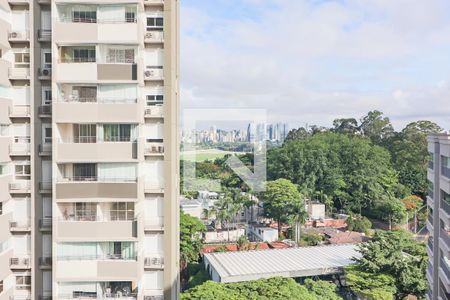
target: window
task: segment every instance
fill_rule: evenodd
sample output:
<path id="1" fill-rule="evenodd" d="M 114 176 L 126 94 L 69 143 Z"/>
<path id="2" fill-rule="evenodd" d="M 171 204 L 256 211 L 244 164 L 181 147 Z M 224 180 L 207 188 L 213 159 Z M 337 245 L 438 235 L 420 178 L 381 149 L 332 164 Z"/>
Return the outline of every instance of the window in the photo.
<path id="1" fill-rule="evenodd" d="M 94 181 L 97 179 L 97 175 L 96 164 L 91 164 L 88 163 L 84 164 L 74 164 L 73 167 L 73 176 L 74 181 Z"/>
<path id="2" fill-rule="evenodd" d="M 118 220 L 122 221 L 127 220 L 133 220 L 134 218 L 134 202 L 118 202 L 116 203 L 112 203 L 110 214 L 110 219 L 114 221 Z"/>
<path id="3" fill-rule="evenodd" d="M 127 142 L 131 141 L 132 127 L 130 124 L 105 124 L 103 125 L 103 129 L 104 141 L 107 142 Z"/>
<path id="4" fill-rule="evenodd" d="M 42 105 L 51 105 L 52 101 L 52 94 L 51 87 L 49 86 L 42 86 Z"/>
<path id="5" fill-rule="evenodd" d="M 86 8 L 75 8 L 72 13 L 72 22 L 89 23 L 96 23 L 97 19 L 97 16 L 96 7 L 88 8 L 84 7 Z"/>
<path id="6" fill-rule="evenodd" d="M 52 64 L 52 56 L 50 51 L 45 49 L 42 55 L 43 62 L 43 68 L 51 68 Z"/>
<path id="7" fill-rule="evenodd" d="M 161 17 L 147 17 L 147 31 L 158 30 L 163 30 L 163 18 Z"/>
<path id="8" fill-rule="evenodd" d="M 81 48 L 74 48 L 73 51 L 73 62 L 95 62 L 96 60 L 96 53 L 95 49 Z"/>
<path id="9" fill-rule="evenodd" d="M 28 53 L 16 53 L 14 54 L 15 62 L 15 67 L 18 68 L 29 68 L 30 64 L 30 54 Z"/>
<path id="10" fill-rule="evenodd" d="M 29 163 L 25 163 L 21 164 L 17 164 L 13 167 L 15 167 L 15 179 L 22 180 L 29 180 L 31 177 L 31 167 Z"/>
<path id="11" fill-rule="evenodd" d="M 96 134 L 96 124 L 74 124 L 74 142 L 77 143 L 94 143 L 97 141 Z"/>
<path id="12" fill-rule="evenodd" d="M 134 7 L 126 7 L 125 15 L 125 19 L 127 23 L 135 23 L 136 21 L 136 8 Z"/>
<path id="13" fill-rule="evenodd" d="M 109 48 L 107 53 L 106 62 L 109 63 L 134 63 L 135 57 L 134 53 L 134 49 L 121 49 Z"/>
<path id="14" fill-rule="evenodd" d="M 75 213 L 75 218 L 76 220 L 87 221 L 94 221 L 96 220 L 97 212 L 97 204 L 95 203 L 85 203 L 77 202 L 79 203 L 75 203 L 75 209 L 74 207 Z"/>
<path id="15" fill-rule="evenodd" d="M 146 102 L 147 106 L 154 106 L 163 105 L 164 96 L 162 95 L 147 95 L 146 98 Z"/>
<path id="16" fill-rule="evenodd" d="M 43 143 L 52 143 L 52 129 L 51 124 L 42 124 L 42 131 L 43 137 L 42 135 L 43 141 Z"/>
<path id="17" fill-rule="evenodd" d="M 27 290 L 31 288 L 31 275 L 17 275 L 16 278 L 16 289 L 19 290 Z"/>
<path id="18" fill-rule="evenodd" d="M 97 87 L 93 86 L 74 86 L 72 90 L 72 99 L 79 102 L 96 102 L 97 98 Z"/>

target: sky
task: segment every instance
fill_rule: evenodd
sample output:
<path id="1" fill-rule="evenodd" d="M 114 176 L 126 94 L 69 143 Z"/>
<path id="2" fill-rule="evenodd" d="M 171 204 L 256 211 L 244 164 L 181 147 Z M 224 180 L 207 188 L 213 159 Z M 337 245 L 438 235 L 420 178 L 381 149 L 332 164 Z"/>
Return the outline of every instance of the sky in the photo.
<path id="1" fill-rule="evenodd" d="M 181 0 L 181 98 L 182 108 L 247 108 L 267 109 L 269 122 L 288 122 L 291 127 L 310 125 L 330 126 L 335 118 L 355 117 L 359 119 L 371 110 L 379 110 L 389 117 L 397 131 L 412 121 L 427 119 L 436 122 L 446 130 L 450 130 L 450 0 Z"/>

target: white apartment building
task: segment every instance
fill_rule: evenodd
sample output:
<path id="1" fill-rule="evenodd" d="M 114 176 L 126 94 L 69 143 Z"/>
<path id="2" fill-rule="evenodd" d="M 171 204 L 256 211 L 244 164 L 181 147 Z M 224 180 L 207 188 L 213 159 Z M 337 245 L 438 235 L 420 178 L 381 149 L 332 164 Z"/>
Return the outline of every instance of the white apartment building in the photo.
<path id="1" fill-rule="evenodd" d="M 427 198 L 428 212 L 427 228 L 430 234 L 427 246 L 427 250 L 429 257 L 428 269 L 426 274 L 429 284 L 429 290 L 426 296 L 428 300 L 445 300 L 450 299 L 450 135 L 446 134 L 436 134 L 428 137 L 428 150 L 430 154 L 430 160 L 428 164 L 428 178 L 430 186 Z"/>
<path id="2" fill-rule="evenodd" d="M 179 0 L 0 0 L 0 300 L 53 299 L 178 299 L 178 245 L 179 145 L 178 130 L 179 114 L 178 85 L 179 63 L 178 47 L 179 31 Z"/>

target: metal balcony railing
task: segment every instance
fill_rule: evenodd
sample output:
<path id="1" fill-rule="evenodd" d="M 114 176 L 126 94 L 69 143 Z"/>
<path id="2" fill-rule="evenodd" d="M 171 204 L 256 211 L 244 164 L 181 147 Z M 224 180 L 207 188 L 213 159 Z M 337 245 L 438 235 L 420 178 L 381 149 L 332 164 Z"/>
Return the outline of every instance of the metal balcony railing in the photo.
<path id="1" fill-rule="evenodd" d="M 163 268 L 164 266 L 164 258 L 160 257 L 146 257 L 144 260 L 144 266 L 148 268 Z"/>
<path id="2" fill-rule="evenodd" d="M 96 62 L 96 58 L 94 57 L 67 57 L 63 58 L 60 58 L 59 61 L 61 63 L 94 63 Z"/>
<path id="3" fill-rule="evenodd" d="M 58 219 L 63 222 L 105 222 L 128 221 L 135 221 L 137 220 L 134 215 L 134 211 L 121 211 L 119 215 L 116 211 L 106 211 L 105 214 L 111 217 L 110 218 L 98 216 L 96 211 L 80 211 L 79 214 L 81 215 L 68 215 Z"/>
<path id="4" fill-rule="evenodd" d="M 52 219 L 50 218 L 44 218 L 39 220 L 39 229 L 44 229 L 51 230 L 52 228 Z"/>
<path id="5" fill-rule="evenodd" d="M 46 182 L 39 182 L 39 189 L 40 191 L 51 190 L 52 188 L 52 182 L 44 181 Z"/>
<path id="6" fill-rule="evenodd" d="M 145 149 L 145 154 L 164 154 L 164 147 L 163 143 L 146 143 L 145 146 L 144 151 Z"/>
<path id="7" fill-rule="evenodd" d="M 51 267 L 52 265 L 52 257 L 40 257 L 39 260 L 39 266 L 44 267 Z"/>
<path id="8" fill-rule="evenodd" d="M 52 105 L 40 105 L 38 109 L 38 113 L 41 115 L 51 115 L 52 113 Z"/>
<path id="9" fill-rule="evenodd" d="M 70 96 L 62 98 L 60 102 L 79 103 L 89 103 L 108 104 L 133 104 L 137 103 L 137 98 L 107 98 L 87 97 L 83 97 Z"/>
<path id="10" fill-rule="evenodd" d="M 17 268 L 26 267 L 26 268 L 30 266 L 30 258 L 25 258 L 14 257 L 10 258 L 10 267 L 13 268 Z"/>
<path id="11" fill-rule="evenodd" d="M 52 33 L 51 29 L 39 29 L 38 32 L 38 40 L 44 41 L 49 41 L 51 38 Z"/>

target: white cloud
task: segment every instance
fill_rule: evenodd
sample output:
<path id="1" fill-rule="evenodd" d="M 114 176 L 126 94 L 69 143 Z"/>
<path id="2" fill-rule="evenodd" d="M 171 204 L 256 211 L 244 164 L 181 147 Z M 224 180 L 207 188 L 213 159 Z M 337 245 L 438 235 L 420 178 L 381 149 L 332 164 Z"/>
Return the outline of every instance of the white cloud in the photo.
<path id="1" fill-rule="evenodd" d="M 250 107 L 267 108 L 273 120 L 288 121 L 296 125 L 307 122 L 311 124 L 330 125 L 333 118 L 348 116 L 360 117 L 370 110 L 380 109 L 393 119 L 395 125 L 400 126 L 412 120 L 428 118 L 450 129 L 450 123 L 445 114 L 450 115 L 450 109 L 446 108 L 450 93 L 449 83 L 450 71 L 443 65 L 430 66 L 425 59 L 439 60 L 438 53 L 447 53 L 442 49 L 450 49 L 450 2 L 446 0 L 368 0 L 326 1 L 288 0 L 247 0 L 244 2 L 258 10 L 254 18 L 232 18 L 224 14 L 212 17 L 199 6 L 195 7 L 188 4 L 182 8 L 182 42 L 181 47 L 182 69 L 182 102 L 185 107 Z M 269 2 L 277 7 L 270 8 Z"/>

